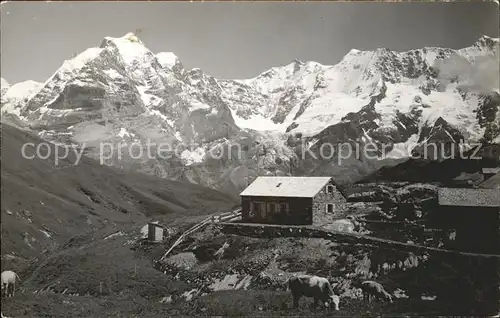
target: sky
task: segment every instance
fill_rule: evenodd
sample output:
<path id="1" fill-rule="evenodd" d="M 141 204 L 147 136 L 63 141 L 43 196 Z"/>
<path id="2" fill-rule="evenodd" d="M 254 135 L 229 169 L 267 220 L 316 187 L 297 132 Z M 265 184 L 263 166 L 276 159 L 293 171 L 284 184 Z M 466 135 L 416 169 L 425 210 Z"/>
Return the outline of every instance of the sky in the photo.
<path id="1" fill-rule="evenodd" d="M 252 78 L 272 67 L 289 64 L 292 60 L 313 61 L 328 65 L 337 64 L 350 49 L 371 50 L 382 47 L 400 51 L 429 46 L 456 48 L 470 46 L 482 34 L 498 38 L 499 26 L 498 4 L 490 2 L 426 3 L 376 3 L 280 2 L 62 2 L 9 2 L 1 4 L 1 76 L 11 84 L 26 80 L 46 81 L 65 60 L 90 47 L 99 46 L 105 36 L 118 37 L 137 30 L 138 37 L 153 52 L 175 52 L 186 68 L 199 68 L 216 78 L 235 79 Z"/>

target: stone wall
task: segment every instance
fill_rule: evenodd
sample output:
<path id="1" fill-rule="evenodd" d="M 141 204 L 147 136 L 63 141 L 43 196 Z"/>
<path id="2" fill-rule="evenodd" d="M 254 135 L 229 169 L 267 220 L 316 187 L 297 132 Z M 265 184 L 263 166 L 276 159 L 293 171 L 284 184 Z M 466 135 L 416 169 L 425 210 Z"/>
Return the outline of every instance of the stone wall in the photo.
<path id="1" fill-rule="evenodd" d="M 313 225 L 321 225 L 331 223 L 337 218 L 342 215 L 345 205 L 347 201 L 343 194 L 339 190 L 333 183 L 329 183 L 319 191 L 313 199 L 313 206 L 312 210 L 313 218 Z M 333 213 L 327 212 L 327 204 L 333 204 Z M 333 186 L 333 193 L 327 193 L 327 186 Z"/>

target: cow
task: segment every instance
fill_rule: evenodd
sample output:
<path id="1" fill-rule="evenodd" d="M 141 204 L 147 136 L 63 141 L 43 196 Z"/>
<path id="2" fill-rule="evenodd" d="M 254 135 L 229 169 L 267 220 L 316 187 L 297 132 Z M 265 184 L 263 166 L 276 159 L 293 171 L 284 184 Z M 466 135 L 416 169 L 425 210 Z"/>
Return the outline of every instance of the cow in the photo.
<path id="1" fill-rule="evenodd" d="M 300 275 L 289 278 L 288 282 L 288 287 L 292 294 L 293 300 L 293 307 L 297 308 L 301 297 L 314 297 L 313 307 L 317 307 L 320 300 L 328 309 L 333 302 L 335 311 L 339 311 L 339 303 L 340 299 L 339 296 L 334 294 L 331 284 L 326 278 L 317 276 L 307 275 Z"/>
<path id="2" fill-rule="evenodd" d="M 4 316 L 2 311 L 1 316 L 1 318 L 12 318 L 10 317 Z"/>
<path id="3" fill-rule="evenodd" d="M 361 283 L 361 288 L 363 292 L 363 298 L 368 300 L 371 304 L 371 301 L 373 297 L 380 298 L 387 300 L 391 303 L 393 303 L 392 297 L 384 288 L 380 283 L 373 281 L 365 281 Z"/>
<path id="4" fill-rule="evenodd" d="M 1 287 L 4 291 L 7 297 L 13 297 L 15 292 L 15 289 L 16 279 L 19 279 L 19 277 L 15 272 L 8 270 L 7 271 L 3 271 L 1 274 Z"/>

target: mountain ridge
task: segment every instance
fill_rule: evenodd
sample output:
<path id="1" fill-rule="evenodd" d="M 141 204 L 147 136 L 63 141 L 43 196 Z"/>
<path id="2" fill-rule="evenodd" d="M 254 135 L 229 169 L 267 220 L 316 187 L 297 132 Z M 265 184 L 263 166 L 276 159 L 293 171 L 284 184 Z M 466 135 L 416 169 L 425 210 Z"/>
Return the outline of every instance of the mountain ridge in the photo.
<path id="1" fill-rule="evenodd" d="M 99 47 L 91 48 L 64 63 L 48 80 L 27 94 L 9 94 L 14 84 L 2 94 L 2 120 L 10 120 L 30 126 L 43 138 L 53 142 L 82 145 L 92 149 L 88 155 L 97 159 L 101 154 L 95 151 L 104 142 L 112 143 L 115 150 L 120 151 L 119 143 L 139 143 L 144 148 L 147 142 L 164 143 L 183 149 L 166 160 L 156 158 L 112 158 L 106 163 L 157 175 L 165 178 L 180 179 L 237 193 L 247 182 L 259 174 L 286 175 L 294 171 L 305 175 L 327 173 L 346 180 L 358 179 L 380 165 L 381 159 L 353 158 L 343 167 L 326 159 L 304 160 L 301 152 L 308 149 L 317 154 L 323 144 L 375 144 L 377 155 L 399 160 L 406 158 L 426 142 L 448 142 L 451 135 L 455 141 L 496 143 L 500 141 L 500 97 L 498 85 L 498 39 L 482 36 L 471 46 L 457 50 L 442 48 L 426 48 L 397 52 L 382 47 L 373 51 L 351 50 L 338 64 L 330 65 L 295 60 L 283 66 L 272 68 L 248 80 L 219 80 L 197 68 L 186 71 L 177 55 L 168 52 L 152 53 L 132 32 L 120 38 L 105 37 Z M 208 153 L 220 153 L 239 145 L 238 159 L 226 153 L 217 161 Z M 345 171 L 356 171 L 347 177 Z"/>

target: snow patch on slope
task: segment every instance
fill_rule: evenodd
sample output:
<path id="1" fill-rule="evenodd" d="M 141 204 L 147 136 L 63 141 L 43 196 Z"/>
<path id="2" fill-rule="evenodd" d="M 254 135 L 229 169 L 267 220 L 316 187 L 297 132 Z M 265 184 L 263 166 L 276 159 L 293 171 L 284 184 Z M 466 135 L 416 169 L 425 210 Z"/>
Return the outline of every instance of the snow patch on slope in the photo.
<path id="1" fill-rule="evenodd" d="M 206 153 L 205 150 L 201 147 L 196 148 L 198 149 L 191 150 L 185 149 L 181 154 L 181 158 L 187 166 L 191 165 L 195 163 L 199 163 L 203 162 Z"/>
<path id="2" fill-rule="evenodd" d="M 358 112 L 366 103 L 365 101 L 342 93 L 334 93 L 332 92 L 312 101 L 310 106 L 306 110 L 297 120 L 293 120 L 293 116 L 295 116 L 295 109 L 291 111 L 284 123 L 290 124 L 294 122 L 299 125 L 297 131 L 303 132 L 303 136 L 309 137 L 321 132 L 324 128 L 337 123 L 341 121 L 342 118 L 350 112 Z"/>
<path id="3" fill-rule="evenodd" d="M 118 79 L 122 77 L 122 75 L 120 73 L 113 69 L 107 69 L 102 71 L 108 76 L 113 79 Z"/>
<path id="4" fill-rule="evenodd" d="M 148 88 L 149 87 L 143 86 L 138 86 L 137 88 L 139 92 L 141 99 L 146 107 L 151 107 L 155 108 L 162 104 L 162 100 L 156 96 L 152 94 L 146 92 Z"/>
<path id="5" fill-rule="evenodd" d="M 434 106 L 432 107 L 422 109 L 421 125 L 427 123 L 433 123 L 440 117 L 444 118 L 447 122 L 458 129 L 463 133 L 465 138 L 476 141 L 480 139 L 484 132 L 484 128 L 481 128 L 475 117 L 474 112 L 477 109 L 477 97 L 473 97 L 476 101 L 475 103 L 470 101 L 465 102 L 458 98 L 458 94 L 454 93 L 454 89 L 450 87 L 444 92 L 431 92 L 431 94 L 422 99 L 424 102 Z"/>
<path id="6" fill-rule="evenodd" d="M 414 147 L 418 145 L 419 134 L 412 134 L 406 142 L 398 143 L 393 144 L 393 148 L 390 152 L 385 155 L 385 158 L 398 159 L 405 158 L 409 158 L 407 157 L 411 156 L 411 152 Z"/>
<path id="7" fill-rule="evenodd" d="M 210 106 L 206 104 L 200 102 L 196 100 L 192 100 L 191 103 L 191 111 L 200 110 L 206 110 L 210 108 Z"/>
<path id="8" fill-rule="evenodd" d="M 260 114 L 251 116 L 248 120 L 237 115 L 237 111 L 231 108 L 230 109 L 231 113 L 236 125 L 243 129 L 248 129 L 260 131 L 275 130 L 283 131 L 287 128 L 285 124 L 277 124 L 273 122 L 270 118 L 267 118 Z"/>
<path id="9" fill-rule="evenodd" d="M 0 82 L 1 96 L 3 96 L 5 92 L 9 89 L 10 85 L 4 78 L 0 78 Z"/>
<path id="10" fill-rule="evenodd" d="M 58 74 L 61 80 L 69 80 L 72 76 L 70 77 L 66 74 L 70 74 L 72 75 L 86 65 L 86 64 L 99 56 L 103 49 L 94 47 L 95 48 L 90 48 L 84 51 L 73 58 L 68 60 L 64 61 L 62 65 L 43 85 L 44 87 L 47 85 L 53 84 L 54 79 Z"/>
<path id="11" fill-rule="evenodd" d="M 148 112 L 148 113 L 158 117 L 165 121 L 167 121 L 170 125 L 171 123 L 169 121 L 168 117 L 163 114 L 159 111 L 154 109 L 150 109 L 146 111 Z"/>
<path id="12" fill-rule="evenodd" d="M 95 48 L 90 48 L 84 51 L 78 55 L 74 58 L 69 60 L 66 60 L 63 64 L 62 68 L 67 71 L 71 71 L 76 70 L 81 68 L 90 61 L 96 58 L 102 52 L 102 48 L 97 48 L 93 47 Z"/>
<path id="13" fill-rule="evenodd" d="M 125 63 L 130 65 L 140 57 L 146 54 L 151 53 L 136 36 L 132 33 L 128 33 L 128 34 L 124 36 L 119 38 L 109 37 L 105 37 L 105 39 L 115 44 L 115 45 L 118 50 L 120 55 Z"/>
<path id="14" fill-rule="evenodd" d="M 30 80 L 28 80 L 23 82 L 17 83 L 9 87 L 4 96 L 3 97 L 7 102 L 10 100 L 19 101 L 25 99 L 29 99 L 41 89 L 42 83 Z"/>
<path id="15" fill-rule="evenodd" d="M 122 127 L 117 135 L 117 136 L 122 138 L 126 136 L 129 137 L 133 137 L 136 135 L 133 133 L 128 132 L 125 128 Z"/>
<path id="16" fill-rule="evenodd" d="M 156 53 L 156 57 L 161 66 L 164 68 L 172 69 L 179 61 L 179 59 L 174 53 L 170 52 L 161 52 L 157 54 Z"/>
<path id="17" fill-rule="evenodd" d="M 26 118 L 20 114 L 29 99 L 38 93 L 42 87 L 41 83 L 29 80 L 23 82 L 17 83 L 9 87 L 3 95 L 2 94 L 1 101 L 2 105 L 1 113 L 7 113 L 15 115 L 21 119 L 26 120 Z"/>

